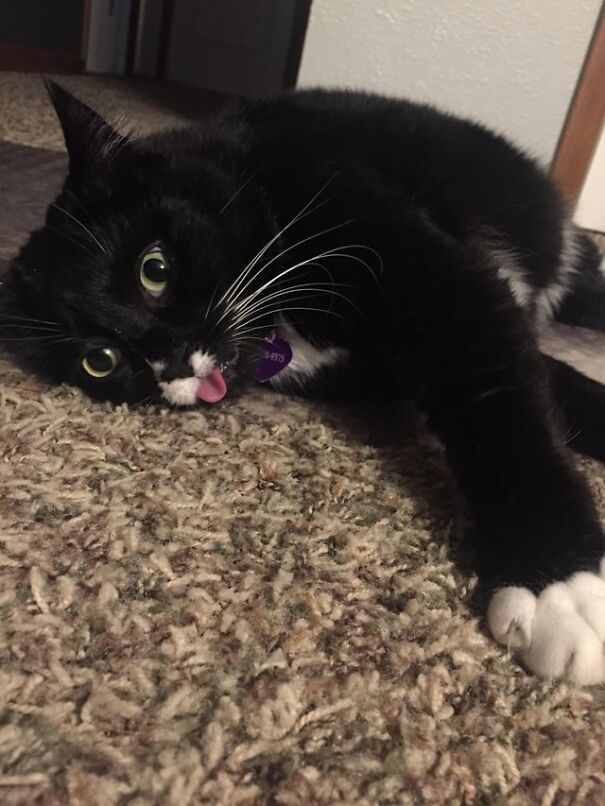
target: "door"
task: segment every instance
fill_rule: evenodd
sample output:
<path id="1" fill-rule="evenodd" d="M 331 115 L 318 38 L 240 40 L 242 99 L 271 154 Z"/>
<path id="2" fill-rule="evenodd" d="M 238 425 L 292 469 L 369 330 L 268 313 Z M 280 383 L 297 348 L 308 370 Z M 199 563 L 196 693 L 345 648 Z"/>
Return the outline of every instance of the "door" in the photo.
<path id="1" fill-rule="evenodd" d="M 75 73 L 82 72 L 88 4 L 85 0 L 23 0 L 12 2 L 5 0 L 2 4 L 0 16 L 0 70 Z"/>
<path id="2" fill-rule="evenodd" d="M 285 85 L 291 46 L 300 4 L 297 0 L 174 0 L 171 28 L 166 57 L 165 78 L 212 90 L 240 95 L 255 96 L 282 89 Z"/>
<path id="3" fill-rule="evenodd" d="M 567 117 L 552 165 L 552 173 L 570 203 L 574 204 L 580 196 L 592 159 L 596 152 L 605 119 L 605 2 L 601 11 Z"/>

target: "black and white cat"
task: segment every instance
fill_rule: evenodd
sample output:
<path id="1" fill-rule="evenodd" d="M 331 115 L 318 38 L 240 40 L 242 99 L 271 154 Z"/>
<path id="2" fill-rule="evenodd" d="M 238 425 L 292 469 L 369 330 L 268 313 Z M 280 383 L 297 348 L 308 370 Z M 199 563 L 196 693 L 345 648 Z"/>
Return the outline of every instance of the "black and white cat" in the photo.
<path id="1" fill-rule="evenodd" d="M 95 113 L 54 83 L 48 87 L 63 128 L 71 166 L 63 191 L 48 210 L 45 227 L 34 233 L 15 261 L 2 288 L 1 336 L 25 366 L 51 381 L 75 384 L 96 398 L 129 403 L 163 401 L 179 406 L 210 405 L 241 391 L 258 378 L 280 390 L 347 398 L 379 398 L 395 408 L 411 397 L 428 413 L 474 515 L 478 574 L 492 593 L 487 620 L 495 638 L 517 650 L 527 667 L 542 676 L 593 684 L 605 680 L 605 538 L 587 486 L 573 466 L 560 429 L 569 428 L 579 449 L 605 459 L 601 406 L 605 399 L 601 386 L 538 353 L 535 322 L 553 314 L 567 321 L 605 329 L 605 288 L 595 247 L 571 224 L 554 186 L 532 161 L 483 127 L 410 103 L 357 93 L 309 91 L 238 104 L 199 126 L 136 140 L 121 136 Z"/>

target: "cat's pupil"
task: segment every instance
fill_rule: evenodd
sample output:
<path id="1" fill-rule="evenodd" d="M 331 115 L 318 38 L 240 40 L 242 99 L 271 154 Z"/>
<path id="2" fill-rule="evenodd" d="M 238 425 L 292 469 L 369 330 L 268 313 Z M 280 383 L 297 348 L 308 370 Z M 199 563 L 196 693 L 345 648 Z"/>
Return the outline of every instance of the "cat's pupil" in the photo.
<path id="1" fill-rule="evenodd" d="M 167 266 L 160 258 L 148 258 L 144 264 L 144 273 L 148 280 L 154 283 L 158 283 L 159 284 L 165 282 L 167 277 Z"/>
<path id="2" fill-rule="evenodd" d="M 109 373 L 114 369 L 115 363 L 115 356 L 108 348 L 96 348 L 89 352 L 86 357 L 88 365 L 96 372 L 103 373 Z"/>

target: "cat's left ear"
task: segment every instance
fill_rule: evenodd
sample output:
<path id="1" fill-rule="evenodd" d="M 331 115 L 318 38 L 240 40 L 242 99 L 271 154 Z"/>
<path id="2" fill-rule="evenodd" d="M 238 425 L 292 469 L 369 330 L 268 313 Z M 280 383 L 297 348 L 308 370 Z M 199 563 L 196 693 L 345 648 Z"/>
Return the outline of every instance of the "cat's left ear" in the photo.
<path id="1" fill-rule="evenodd" d="M 69 177 L 75 183 L 84 186 L 88 183 L 98 184 L 106 175 L 113 156 L 127 144 L 128 140 L 119 133 L 97 113 L 55 82 L 46 80 L 46 87 L 60 121 L 69 158 Z"/>

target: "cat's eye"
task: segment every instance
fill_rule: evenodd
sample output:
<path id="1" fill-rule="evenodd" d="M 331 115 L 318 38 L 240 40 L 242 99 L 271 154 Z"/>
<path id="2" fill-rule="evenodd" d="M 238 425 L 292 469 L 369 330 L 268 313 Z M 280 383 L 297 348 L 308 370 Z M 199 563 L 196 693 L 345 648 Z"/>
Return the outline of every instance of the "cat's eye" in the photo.
<path id="1" fill-rule="evenodd" d="M 119 362 L 119 356 L 118 351 L 109 347 L 98 347 L 89 351 L 83 359 L 81 363 L 82 367 L 87 374 L 98 379 L 104 378 L 110 375 L 116 368 Z"/>
<path id="2" fill-rule="evenodd" d="M 170 267 L 167 259 L 160 247 L 155 247 L 144 254 L 140 260 L 139 277 L 142 286 L 150 295 L 157 298 L 163 293 L 167 285 L 170 271 Z"/>

